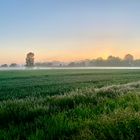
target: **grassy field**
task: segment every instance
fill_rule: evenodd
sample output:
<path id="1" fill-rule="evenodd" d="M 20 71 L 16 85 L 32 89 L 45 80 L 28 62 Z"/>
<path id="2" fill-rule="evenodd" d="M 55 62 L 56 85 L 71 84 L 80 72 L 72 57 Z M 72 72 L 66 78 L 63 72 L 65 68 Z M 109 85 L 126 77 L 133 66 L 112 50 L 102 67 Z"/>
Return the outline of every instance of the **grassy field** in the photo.
<path id="1" fill-rule="evenodd" d="M 24 70 L 22 71 L 0 71 L 0 140 L 62 140 L 66 139 L 73 140 L 108 140 L 112 139 L 117 140 L 140 140 L 140 70 Z"/>

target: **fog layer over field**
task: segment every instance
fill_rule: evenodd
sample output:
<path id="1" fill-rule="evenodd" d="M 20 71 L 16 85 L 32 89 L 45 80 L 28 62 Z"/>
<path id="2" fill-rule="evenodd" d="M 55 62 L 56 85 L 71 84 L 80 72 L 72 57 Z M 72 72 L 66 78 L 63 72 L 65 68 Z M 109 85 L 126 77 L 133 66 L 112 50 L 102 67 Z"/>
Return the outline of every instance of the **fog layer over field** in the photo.
<path id="1" fill-rule="evenodd" d="M 23 67 L 8 67 L 6 68 L 0 68 L 0 70 L 3 70 L 1 71 L 6 70 L 46 70 L 57 69 L 61 69 L 59 70 L 63 69 L 61 70 L 68 69 L 76 69 L 74 70 L 79 69 L 86 69 L 84 70 L 89 69 L 94 69 L 92 70 L 97 69 L 109 69 L 107 70 L 112 69 L 121 69 L 119 70 L 124 69 L 138 69 L 139 71 L 140 67 L 35 67 L 31 68 Z"/>

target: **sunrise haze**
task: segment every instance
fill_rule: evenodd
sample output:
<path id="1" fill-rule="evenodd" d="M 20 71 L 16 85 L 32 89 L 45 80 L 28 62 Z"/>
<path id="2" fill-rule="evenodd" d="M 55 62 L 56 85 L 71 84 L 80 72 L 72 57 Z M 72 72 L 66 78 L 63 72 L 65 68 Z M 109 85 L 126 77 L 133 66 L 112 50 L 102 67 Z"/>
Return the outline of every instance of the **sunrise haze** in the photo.
<path id="1" fill-rule="evenodd" d="M 14 62 L 22 64 L 25 62 L 25 57 L 27 53 L 31 51 L 35 53 L 35 60 L 39 62 L 57 60 L 66 62 L 71 61 L 85 59 L 91 59 L 99 57 L 107 58 L 109 54 L 123 58 L 125 54 L 129 53 L 135 56 L 135 58 L 140 58 L 140 21 L 139 17 L 140 13 L 140 1 L 136 0 L 119 0 L 115 1 L 111 0 L 20 0 L 0 0 L 0 16 L 1 20 L 0 25 L 0 63 L 10 63 Z"/>

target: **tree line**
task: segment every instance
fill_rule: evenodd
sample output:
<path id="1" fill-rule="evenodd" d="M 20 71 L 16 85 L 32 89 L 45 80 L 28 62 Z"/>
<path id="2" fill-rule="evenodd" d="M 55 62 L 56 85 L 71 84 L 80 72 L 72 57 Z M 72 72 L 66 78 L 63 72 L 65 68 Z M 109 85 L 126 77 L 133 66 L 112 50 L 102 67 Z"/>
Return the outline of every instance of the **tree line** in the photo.
<path id="1" fill-rule="evenodd" d="M 78 62 L 72 62 L 67 65 L 70 66 L 96 66 L 94 67 L 98 66 L 107 67 L 105 66 L 112 67 L 129 67 L 140 66 L 140 59 L 134 59 L 133 55 L 129 54 L 127 54 L 127 56 L 126 54 L 122 60 L 120 57 L 113 56 L 111 55 L 107 57 L 109 58 L 105 59 L 101 58 L 103 57 L 96 58 L 98 59 L 89 60 L 85 60 Z"/>
<path id="2" fill-rule="evenodd" d="M 34 53 L 30 52 L 26 55 L 26 62 L 24 63 L 27 63 L 23 66 L 30 67 L 34 67 L 35 66 L 34 61 Z M 2 64 L 1 67 L 18 67 L 19 65 L 15 63 L 13 63 L 9 65 L 7 64 Z"/>
<path id="3" fill-rule="evenodd" d="M 56 61 L 54 66 L 54 62 L 50 62 L 38 63 L 34 64 L 37 65 L 35 66 L 42 67 L 40 66 L 45 67 L 62 66 L 65 67 L 139 67 L 140 65 L 140 59 L 134 59 L 134 56 L 130 54 L 126 54 L 122 60 L 122 58 L 110 55 L 107 59 L 102 59 L 104 58 L 100 57 L 96 59 L 89 60 L 89 59 L 78 61 L 70 62 L 66 64 L 67 63 L 57 62 L 56 64 Z"/>
<path id="4" fill-rule="evenodd" d="M 40 67 L 63 67 L 61 66 L 66 67 L 140 67 L 140 59 L 134 59 L 134 56 L 130 54 L 126 54 L 122 60 L 122 58 L 110 55 L 107 59 L 102 59 L 104 58 L 100 57 L 96 59 L 88 60 L 89 59 L 84 60 L 71 62 L 67 63 L 56 61 L 50 62 L 46 62 L 40 63 L 42 62 L 35 63 L 34 60 L 34 53 L 30 52 L 26 55 L 25 64 L 24 66 L 29 67 L 35 67 L 33 66 Z M 13 63 L 9 65 L 7 64 L 2 64 L 1 67 L 18 67 L 19 65 L 15 63 Z"/>

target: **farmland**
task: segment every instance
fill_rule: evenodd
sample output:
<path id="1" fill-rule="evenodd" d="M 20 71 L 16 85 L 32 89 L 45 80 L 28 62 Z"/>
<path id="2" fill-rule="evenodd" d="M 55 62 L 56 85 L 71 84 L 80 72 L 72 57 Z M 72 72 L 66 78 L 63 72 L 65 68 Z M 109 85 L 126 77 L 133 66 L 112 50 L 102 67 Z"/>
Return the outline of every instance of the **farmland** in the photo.
<path id="1" fill-rule="evenodd" d="M 0 71 L 0 140 L 47 140 L 68 139 L 76 140 L 83 139 L 87 140 L 102 139 L 100 140 L 109 139 L 140 139 L 140 70 L 81 70 L 58 70 L 22 70 Z"/>

